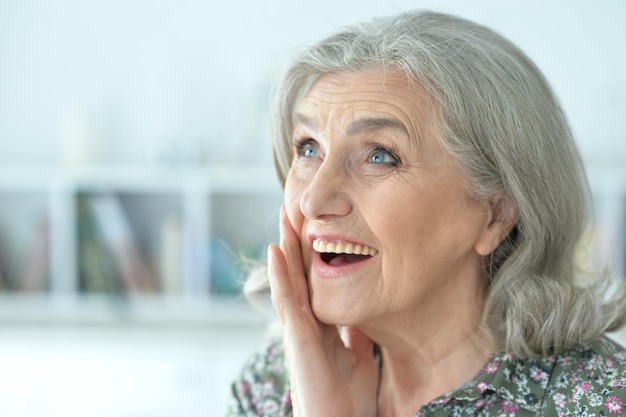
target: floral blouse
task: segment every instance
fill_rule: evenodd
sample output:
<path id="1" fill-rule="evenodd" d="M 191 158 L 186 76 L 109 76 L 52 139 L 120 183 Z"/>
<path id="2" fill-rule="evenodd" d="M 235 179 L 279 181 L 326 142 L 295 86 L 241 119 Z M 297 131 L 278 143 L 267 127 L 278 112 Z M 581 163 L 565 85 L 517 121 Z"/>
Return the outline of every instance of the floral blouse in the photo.
<path id="1" fill-rule="evenodd" d="M 556 355 L 538 360 L 528 359 L 519 359 L 508 353 L 497 353 L 488 362 L 483 370 L 473 379 L 457 390 L 435 399 L 416 411 L 415 417 L 499 416 L 504 417 L 533 416 L 553 416 L 557 417 L 574 416 L 626 416 L 626 350 L 605 336 L 595 341 Z M 232 384 L 232 395 L 227 416 L 244 416 L 287 417 L 292 416 L 288 379 L 281 342 L 273 342 L 249 359 L 237 381 Z"/>

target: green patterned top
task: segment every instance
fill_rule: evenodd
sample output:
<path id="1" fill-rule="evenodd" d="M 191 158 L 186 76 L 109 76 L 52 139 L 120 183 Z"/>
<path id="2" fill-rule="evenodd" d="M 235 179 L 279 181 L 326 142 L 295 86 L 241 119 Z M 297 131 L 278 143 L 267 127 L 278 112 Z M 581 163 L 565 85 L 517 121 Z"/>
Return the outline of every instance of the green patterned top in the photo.
<path id="1" fill-rule="evenodd" d="M 626 349 L 605 337 L 557 355 L 538 360 L 528 359 L 519 359 L 508 353 L 497 353 L 490 359 L 481 372 L 461 388 L 433 400 L 416 411 L 415 417 L 499 416 L 503 417 L 540 416 L 562 417 L 569 416 L 626 416 Z M 267 345 L 246 363 L 239 378 L 232 385 L 232 394 L 227 416 L 239 416 L 287 417 L 292 415 L 287 372 L 281 343 L 277 341 Z"/>

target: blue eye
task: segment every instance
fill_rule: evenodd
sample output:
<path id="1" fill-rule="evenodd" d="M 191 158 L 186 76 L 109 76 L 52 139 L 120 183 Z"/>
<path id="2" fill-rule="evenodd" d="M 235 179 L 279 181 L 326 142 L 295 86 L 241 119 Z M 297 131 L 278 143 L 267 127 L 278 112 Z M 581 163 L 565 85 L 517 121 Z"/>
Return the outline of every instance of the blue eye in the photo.
<path id="1" fill-rule="evenodd" d="M 399 161 L 391 152 L 384 149 L 376 149 L 370 156 L 369 162 L 377 164 L 385 164 L 398 165 Z"/>
<path id="2" fill-rule="evenodd" d="M 318 156 L 318 152 L 312 141 L 308 140 L 307 140 L 302 143 L 298 145 L 298 152 L 299 156 L 307 158 L 314 158 Z"/>

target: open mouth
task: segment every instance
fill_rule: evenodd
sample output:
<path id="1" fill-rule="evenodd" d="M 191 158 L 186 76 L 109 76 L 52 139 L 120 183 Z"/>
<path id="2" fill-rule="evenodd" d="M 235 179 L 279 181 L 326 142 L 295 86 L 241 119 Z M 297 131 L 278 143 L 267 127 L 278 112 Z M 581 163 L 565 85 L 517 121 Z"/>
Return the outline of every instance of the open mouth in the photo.
<path id="1" fill-rule="evenodd" d="M 370 258 L 379 252 L 374 248 L 364 245 L 350 243 L 325 241 L 320 239 L 315 239 L 313 242 L 313 249 L 320 254 L 323 262 L 331 266 L 343 266 L 356 263 L 361 262 Z"/>

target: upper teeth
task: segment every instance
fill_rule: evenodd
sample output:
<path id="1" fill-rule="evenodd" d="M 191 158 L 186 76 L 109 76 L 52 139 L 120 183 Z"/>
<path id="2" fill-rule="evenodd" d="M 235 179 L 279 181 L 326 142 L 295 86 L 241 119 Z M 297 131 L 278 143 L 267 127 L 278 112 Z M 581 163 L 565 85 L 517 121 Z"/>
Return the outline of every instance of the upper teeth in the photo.
<path id="1" fill-rule="evenodd" d="M 352 254 L 372 256 L 376 255 L 379 251 L 377 249 L 364 245 L 347 242 L 333 242 L 316 239 L 313 242 L 313 249 L 318 252 L 323 253 Z"/>

